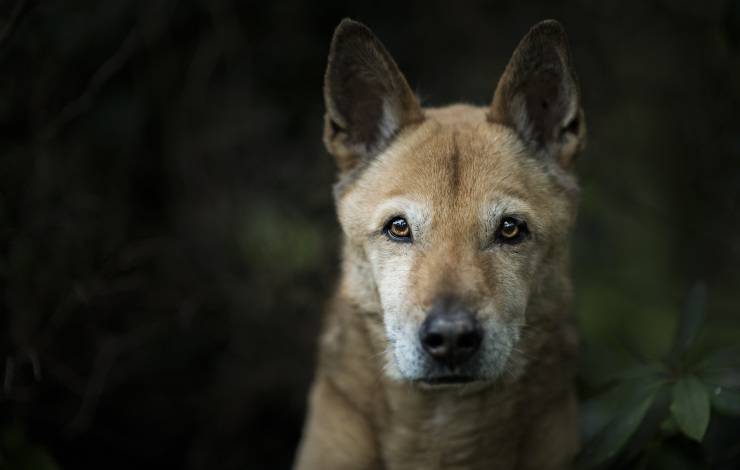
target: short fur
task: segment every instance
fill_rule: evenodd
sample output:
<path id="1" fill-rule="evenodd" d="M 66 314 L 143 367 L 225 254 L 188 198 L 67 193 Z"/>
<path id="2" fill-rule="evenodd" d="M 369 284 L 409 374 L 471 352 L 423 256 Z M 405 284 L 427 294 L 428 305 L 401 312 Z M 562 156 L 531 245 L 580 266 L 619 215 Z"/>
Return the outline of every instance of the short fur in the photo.
<path id="1" fill-rule="evenodd" d="M 571 288 L 568 271 L 568 237 L 575 219 L 578 191 L 572 169 L 573 158 L 585 143 L 585 126 L 578 84 L 562 26 L 551 19 L 534 26 L 518 46 L 498 85 L 490 108 L 456 105 L 435 109 L 422 109 L 390 55 L 365 25 L 346 19 L 338 27 L 331 46 L 325 84 L 326 116 L 324 141 L 337 160 L 341 174 L 334 193 L 344 237 L 342 277 L 327 314 L 320 343 L 319 365 L 310 395 L 309 412 L 295 466 L 296 470 L 377 469 L 566 469 L 578 448 L 572 363 L 578 346 L 570 315 Z M 485 333 L 477 359 L 457 370 L 440 369 L 420 348 L 417 330 L 430 310 L 441 302 L 460 304 L 475 313 Z M 496 242 L 497 229 L 504 215 L 525 218 L 531 234 L 520 244 L 508 246 Z M 389 240 L 383 229 L 389 218 L 403 215 L 412 227 L 413 243 L 400 243 Z M 431 380 L 453 372 L 476 377 L 472 383 L 434 386 Z"/>

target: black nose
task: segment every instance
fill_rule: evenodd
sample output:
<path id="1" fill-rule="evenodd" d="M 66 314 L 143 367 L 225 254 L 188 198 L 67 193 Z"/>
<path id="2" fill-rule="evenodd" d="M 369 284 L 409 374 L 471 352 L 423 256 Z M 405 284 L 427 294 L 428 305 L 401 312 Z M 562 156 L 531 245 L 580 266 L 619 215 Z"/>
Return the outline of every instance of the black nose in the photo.
<path id="1" fill-rule="evenodd" d="M 421 343 L 425 351 L 437 361 L 445 364 L 450 367 L 454 367 L 460 365 L 470 358 L 479 349 L 482 339 L 482 333 L 480 325 L 476 319 L 470 312 L 463 310 L 448 311 L 435 309 L 427 317 L 420 328 L 419 335 Z"/>

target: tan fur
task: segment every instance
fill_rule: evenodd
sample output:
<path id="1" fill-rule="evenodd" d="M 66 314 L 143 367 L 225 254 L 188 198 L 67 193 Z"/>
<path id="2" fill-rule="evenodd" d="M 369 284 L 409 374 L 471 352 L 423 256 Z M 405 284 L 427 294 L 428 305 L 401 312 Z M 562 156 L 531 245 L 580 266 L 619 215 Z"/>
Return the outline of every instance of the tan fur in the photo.
<path id="1" fill-rule="evenodd" d="M 295 466 L 296 470 L 373 469 L 566 469 L 578 448 L 575 399 L 572 381 L 576 339 L 569 314 L 571 289 L 568 273 L 568 236 L 576 215 L 577 190 L 572 176 L 560 162 L 562 152 L 545 161 L 511 125 L 490 121 L 491 109 L 462 105 L 423 110 L 423 122 L 415 119 L 398 129 L 392 140 L 374 154 L 356 155 L 356 163 L 349 148 L 332 146 L 338 128 L 330 128 L 331 112 L 327 115 L 327 147 L 337 155 L 343 172 L 336 190 L 338 215 L 344 234 L 342 278 L 326 317 L 320 345 L 319 365 L 310 398 L 309 413 Z M 443 296 L 461 298 L 493 332 L 486 340 L 511 343 L 475 383 L 460 385 L 426 386 L 408 378 L 419 370 L 402 364 L 389 341 L 389 323 L 398 322 L 412 334 L 436 300 Z M 533 237 L 516 247 L 498 247 L 491 240 L 501 214 L 512 212 L 526 217 Z M 400 211 L 406 215 L 416 236 L 412 244 L 391 243 L 379 232 L 384 222 Z M 404 329 L 395 332 L 407 340 Z"/>

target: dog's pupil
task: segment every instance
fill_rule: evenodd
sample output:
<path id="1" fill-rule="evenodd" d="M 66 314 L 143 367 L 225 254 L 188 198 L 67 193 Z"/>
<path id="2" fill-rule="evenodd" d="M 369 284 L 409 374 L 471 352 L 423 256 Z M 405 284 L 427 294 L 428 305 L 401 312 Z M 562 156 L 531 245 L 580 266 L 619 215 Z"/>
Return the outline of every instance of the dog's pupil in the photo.
<path id="1" fill-rule="evenodd" d="M 516 233 L 517 229 L 516 225 L 513 221 L 509 220 L 505 220 L 503 223 L 503 233 L 507 236 L 512 236 Z"/>
<path id="2" fill-rule="evenodd" d="M 407 222 L 403 219 L 398 219 L 393 222 L 393 227 L 395 230 L 396 234 L 401 235 L 405 235 L 408 229 Z"/>

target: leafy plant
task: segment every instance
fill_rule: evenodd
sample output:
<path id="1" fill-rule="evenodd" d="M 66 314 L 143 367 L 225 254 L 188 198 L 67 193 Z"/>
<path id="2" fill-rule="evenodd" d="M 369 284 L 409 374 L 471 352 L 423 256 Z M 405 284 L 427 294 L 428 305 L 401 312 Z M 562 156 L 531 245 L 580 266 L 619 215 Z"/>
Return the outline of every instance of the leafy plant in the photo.
<path id="1" fill-rule="evenodd" d="M 684 309 L 679 318 L 671 349 L 659 360 L 639 359 L 636 363 L 611 378 L 600 394 L 583 404 L 583 416 L 590 421 L 583 426 L 586 443 L 578 461 L 579 468 L 680 468 L 676 462 L 686 468 L 705 468 L 712 463 L 705 440 L 712 419 L 720 415 L 740 415 L 740 348 L 734 347 L 706 352 L 701 351 L 697 341 L 704 324 L 707 294 L 705 285 L 699 283 L 691 289 Z M 690 451 L 698 462 L 692 462 L 688 459 L 665 458 L 671 451 L 671 446 Z M 740 451 L 737 445 L 722 457 L 725 462 L 737 458 Z M 656 466 L 653 461 L 665 462 Z"/>

